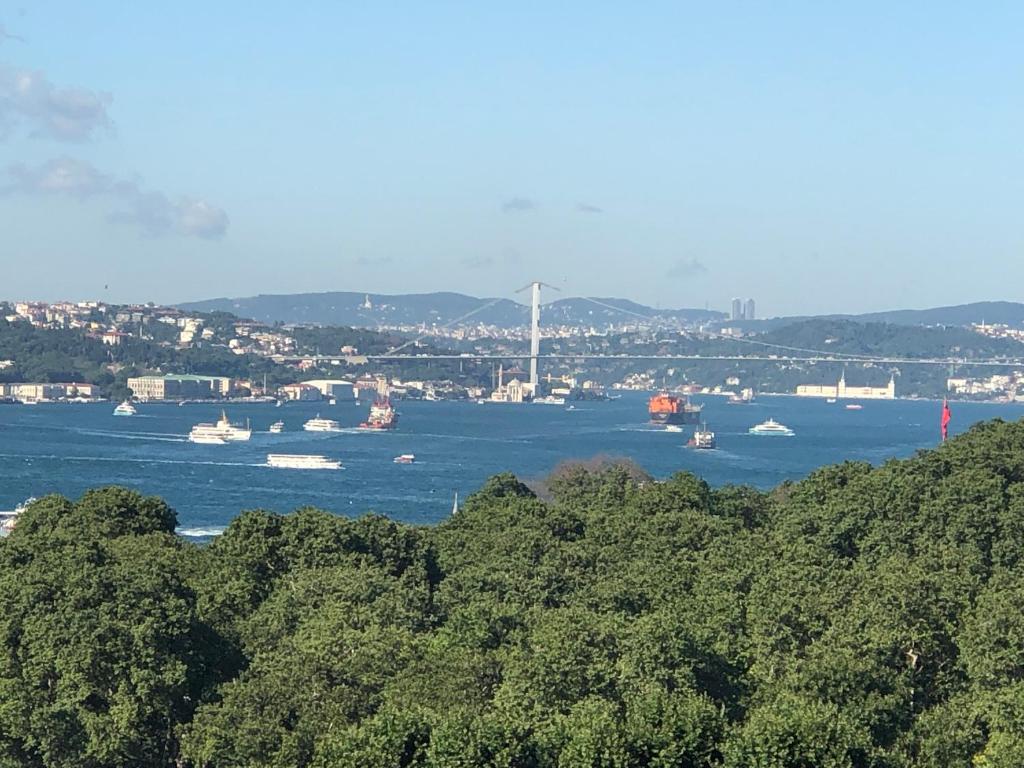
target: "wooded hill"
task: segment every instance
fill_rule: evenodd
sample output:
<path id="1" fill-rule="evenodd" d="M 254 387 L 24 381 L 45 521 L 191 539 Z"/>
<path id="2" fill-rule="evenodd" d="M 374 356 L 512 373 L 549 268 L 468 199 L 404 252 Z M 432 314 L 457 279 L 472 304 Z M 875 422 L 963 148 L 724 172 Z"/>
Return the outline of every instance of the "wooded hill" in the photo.
<path id="1" fill-rule="evenodd" d="M 75 502 L 53 495 L 33 504 L 0 550 L 0 766 L 196 766 L 226 768 L 317 766 L 724 766 L 728 768 L 891 768 L 1001 767 L 1024 766 L 1024 424 L 990 422 L 910 460 L 830 466 L 766 494 L 743 486 L 714 489 L 688 473 L 658 483 L 627 467 L 565 467 L 548 480 L 544 500 L 509 474 L 492 478 L 451 520 L 432 528 L 408 527 L 374 516 L 350 520 L 309 508 L 284 516 L 257 511 L 244 512 L 207 548 L 174 536 L 175 514 L 162 501 L 116 487 L 89 492 Z"/>

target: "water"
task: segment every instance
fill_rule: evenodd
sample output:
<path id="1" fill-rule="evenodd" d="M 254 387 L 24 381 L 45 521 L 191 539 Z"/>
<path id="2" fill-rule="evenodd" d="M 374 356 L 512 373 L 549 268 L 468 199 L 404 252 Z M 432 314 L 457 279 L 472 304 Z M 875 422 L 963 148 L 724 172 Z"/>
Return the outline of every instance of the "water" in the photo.
<path id="1" fill-rule="evenodd" d="M 684 446 L 689 433 L 670 433 L 646 424 L 646 394 L 626 393 L 617 401 L 577 404 L 573 411 L 560 406 L 480 404 L 469 402 L 400 402 L 400 427 L 395 432 L 363 432 L 353 429 L 366 415 L 367 405 L 289 404 L 282 409 L 263 404 L 232 405 L 226 409 L 232 421 L 250 419 L 254 432 L 251 442 L 215 446 L 190 444 L 184 438 L 193 424 L 218 418 L 220 406 L 142 404 L 136 417 L 112 417 L 113 404 L 0 406 L 0 509 L 9 509 L 26 498 L 56 491 L 73 498 L 92 487 L 114 483 L 161 496 L 177 510 L 182 534 L 203 537 L 219 532 L 242 509 L 261 508 L 284 512 L 309 504 L 348 516 L 373 510 L 410 523 L 435 523 L 449 515 L 455 490 L 464 498 L 495 473 L 511 470 L 524 479 L 543 477 L 562 460 L 606 454 L 631 458 L 659 478 L 684 468 L 716 485 L 741 482 L 767 489 L 786 479 L 799 479 L 818 466 L 852 458 L 879 463 L 891 457 L 905 457 L 937 443 L 941 405 L 930 401 L 865 401 L 863 410 L 853 411 L 816 399 L 762 397 L 753 405 L 735 406 L 718 397 L 696 398 L 704 403 L 706 420 L 717 435 L 719 450 L 697 452 Z M 964 430 L 973 422 L 997 417 L 1014 420 L 1024 416 L 1024 405 L 955 403 L 951 433 Z M 301 471 L 263 467 L 268 452 L 323 454 L 343 460 L 342 471 Z M 745 430 L 771 416 L 796 431 L 796 437 L 750 436 Z M 301 424 L 318 413 L 352 429 L 332 434 L 302 432 Z M 418 460 L 412 465 L 394 465 L 393 456 L 413 452 Z M 281 418 L 287 426 L 283 434 L 267 434 L 268 425 Z"/>

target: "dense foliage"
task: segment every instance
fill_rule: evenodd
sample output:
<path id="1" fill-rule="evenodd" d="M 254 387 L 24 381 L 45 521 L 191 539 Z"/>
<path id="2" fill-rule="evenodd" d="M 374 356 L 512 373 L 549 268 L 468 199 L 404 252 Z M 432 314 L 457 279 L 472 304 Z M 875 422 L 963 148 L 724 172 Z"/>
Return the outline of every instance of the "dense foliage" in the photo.
<path id="1" fill-rule="evenodd" d="M 205 549 L 174 537 L 175 514 L 160 501 L 115 487 L 91 492 L 74 502 L 53 495 L 35 503 L 0 549 L 0 766 L 184 766 L 228 768 L 316 766 L 722 766 L 726 768 L 874 768 L 1007 767 L 1024 765 L 1024 424 L 991 422 L 911 460 L 831 466 L 765 494 L 742 486 L 714 489 L 685 472 L 658 483 L 625 466 L 564 467 L 547 482 L 544 501 L 511 474 L 494 477 L 452 519 L 433 528 L 412 528 L 373 516 L 351 521 L 309 508 L 286 516 L 247 511 Z"/>

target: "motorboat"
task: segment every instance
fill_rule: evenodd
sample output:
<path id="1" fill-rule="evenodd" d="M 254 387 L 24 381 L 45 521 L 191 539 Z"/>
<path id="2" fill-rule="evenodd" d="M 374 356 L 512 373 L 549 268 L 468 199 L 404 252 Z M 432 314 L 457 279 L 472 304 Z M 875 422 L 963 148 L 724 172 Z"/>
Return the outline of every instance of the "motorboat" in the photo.
<path id="1" fill-rule="evenodd" d="M 402 454 L 393 458 L 393 463 L 400 464 L 411 464 L 415 462 L 415 454 Z"/>
<path id="2" fill-rule="evenodd" d="M 845 410 L 863 410 L 863 405 L 856 403 L 852 403 L 845 405 Z"/>
<path id="3" fill-rule="evenodd" d="M 137 414 L 137 410 L 131 402 L 130 400 L 125 400 L 116 407 L 113 412 L 113 416 L 132 416 Z"/>
<path id="4" fill-rule="evenodd" d="M 747 432 L 753 435 L 776 436 L 794 436 L 795 434 L 793 430 L 769 417 L 766 421 L 752 427 Z"/>
<path id="5" fill-rule="evenodd" d="M 284 422 L 279 420 L 271 424 L 268 431 L 271 433 L 280 433 L 284 431 L 285 426 Z"/>

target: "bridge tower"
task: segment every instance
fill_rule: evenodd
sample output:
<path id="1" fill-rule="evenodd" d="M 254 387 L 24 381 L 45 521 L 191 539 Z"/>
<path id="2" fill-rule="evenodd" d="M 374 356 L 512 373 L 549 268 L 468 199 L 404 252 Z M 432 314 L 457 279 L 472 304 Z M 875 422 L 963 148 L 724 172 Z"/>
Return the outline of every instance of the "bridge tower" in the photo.
<path id="1" fill-rule="evenodd" d="M 532 295 L 531 330 L 530 365 L 530 382 L 532 394 L 536 395 L 538 383 L 538 359 L 540 348 L 540 298 L 541 282 L 535 281 L 531 283 Z"/>

